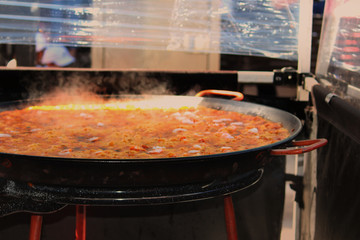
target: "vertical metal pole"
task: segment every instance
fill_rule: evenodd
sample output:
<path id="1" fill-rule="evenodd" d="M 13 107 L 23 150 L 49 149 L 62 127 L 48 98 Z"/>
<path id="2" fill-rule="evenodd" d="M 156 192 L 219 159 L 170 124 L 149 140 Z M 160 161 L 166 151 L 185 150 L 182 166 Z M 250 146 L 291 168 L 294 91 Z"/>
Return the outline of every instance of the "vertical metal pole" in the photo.
<path id="1" fill-rule="evenodd" d="M 313 0 L 299 0 L 299 19 L 298 42 L 298 73 L 311 73 L 312 37 L 313 13 Z M 303 89 L 303 86 L 297 86 L 297 101 L 309 101 L 309 93 Z"/>
<path id="2" fill-rule="evenodd" d="M 29 236 L 29 240 L 40 240 L 41 235 L 42 223 L 43 217 L 39 215 L 35 215 L 35 214 L 31 216 L 30 231 Z"/>
<path id="3" fill-rule="evenodd" d="M 309 73 L 311 70 L 311 63 L 312 41 L 312 36 L 313 14 L 313 0 L 299 0 L 299 20 L 298 43 L 298 73 Z M 296 240 L 299 236 L 300 229 L 300 210 L 298 206 L 294 202 L 293 219 L 293 223 L 295 227 L 295 236 Z M 299 159 L 298 154 L 295 157 L 295 175 L 303 175 L 303 168 L 299 166 L 303 164 L 303 158 Z M 307 98 L 302 97 L 302 86 L 298 86 L 297 93 L 297 100 L 308 100 Z"/>
<path id="4" fill-rule="evenodd" d="M 238 240 L 237 229 L 235 215 L 233 203 L 231 195 L 229 195 L 224 197 L 224 206 L 225 218 L 227 234 L 227 239 L 230 240 Z"/>
<path id="5" fill-rule="evenodd" d="M 75 240 L 86 240 L 86 206 L 82 205 L 76 205 L 76 225 L 75 236 Z"/>
<path id="6" fill-rule="evenodd" d="M 298 73 L 306 73 L 310 72 L 311 68 L 311 61 L 312 33 L 313 11 L 313 0 L 299 0 L 299 19 L 298 42 Z"/>

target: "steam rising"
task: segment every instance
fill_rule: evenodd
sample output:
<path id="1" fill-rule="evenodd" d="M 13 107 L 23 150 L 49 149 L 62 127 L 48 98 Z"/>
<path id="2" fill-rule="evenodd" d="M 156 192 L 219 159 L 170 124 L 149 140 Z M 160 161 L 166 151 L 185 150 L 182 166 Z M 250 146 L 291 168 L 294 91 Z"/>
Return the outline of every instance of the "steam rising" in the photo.
<path id="1" fill-rule="evenodd" d="M 66 104 L 70 104 L 74 103 L 79 104 L 84 104 L 94 102 L 99 102 L 99 103 L 104 101 L 102 97 L 92 92 L 79 87 L 63 88 L 60 88 L 60 87 L 55 90 L 44 95 L 44 102 L 41 104 L 51 105 Z"/>
<path id="2" fill-rule="evenodd" d="M 144 94 L 151 95 L 173 95 L 173 92 L 169 90 L 169 81 L 155 77 L 150 77 L 144 72 L 106 72 L 102 73 L 91 71 L 87 72 L 83 71 L 74 72 L 65 70 L 59 71 L 39 71 L 35 78 L 31 79 L 26 79 L 26 88 L 29 96 L 24 96 L 24 98 L 35 99 L 47 99 L 45 104 L 50 104 L 49 101 L 54 103 L 57 102 L 62 104 L 73 103 L 77 103 L 98 102 L 103 100 L 99 95 L 114 95 L 133 94 L 140 95 Z"/>

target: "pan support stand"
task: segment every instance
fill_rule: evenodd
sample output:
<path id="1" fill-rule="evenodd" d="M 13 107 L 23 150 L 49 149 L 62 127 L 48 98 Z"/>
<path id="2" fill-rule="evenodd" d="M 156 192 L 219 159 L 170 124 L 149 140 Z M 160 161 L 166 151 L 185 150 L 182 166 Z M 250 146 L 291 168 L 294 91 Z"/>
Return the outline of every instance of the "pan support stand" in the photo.
<path id="1" fill-rule="evenodd" d="M 224 213 L 226 228 L 227 236 L 227 240 L 237 240 L 238 238 L 235 213 L 233 203 L 232 196 L 227 194 L 224 198 Z M 86 240 L 86 205 L 76 205 L 76 219 L 75 236 L 75 240 Z M 32 214 L 31 219 L 30 225 L 29 240 L 41 240 L 41 232 L 42 226 L 43 216 L 38 214 Z"/>
<path id="2" fill-rule="evenodd" d="M 75 236 L 75 240 L 86 240 L 86 206 L 82 205 L 76 205 L 76 219 Z M 41 235 L 43 216 L 39 214 L 32 214 L 31 216 L 30 229 L 29 236 L 29 240 L 39 240 L 41 239 Z"/>
<path id="3" fill-rule="evenodd" d="M 225 220 L 228 240 L 237 240 L 237 233 L 235 215 L 231 196 L 233 193 L 240 192 L 246 195 L 257 189 L 258 184 L 262 179 L 264 169 L 260 168 L 249 171 L 250 172 L 236 174 L 221 180 L 215 180 L 210 183 L 189 184 L 175 187 L 171 186 L 136 188 L 124 188 L 122 192 L 117 188 L 112 190 L 99 188 L 65 187 L 30 184 L 0 178 L 0 216 L 3 216 L 18 212 L 28 212 L 32 213 L 31 219 L 29 240 L 40 240 L 41 234 L 43 215 L 56 212 L 69 205 L 76 205 L 76 221 L 75 240 L 86 240 L 86 210 L 87 206 L 95 205 L 112 206 L 142 206 L 152 204 L 172 204 L 184 202 L 203 200 L 218 197 L 224 197 L 224 206 Z"/>
<path id="4" fill-rule="evenodd" d="M 233 203 L 232 196 L 227 194 L 224 198 L 224 213 L 226 228 L 227 236 L 227 240 L 237 240 L 238 238 L 235 213 Z M 76 205 L 76 219 L 75 236 L 75 240 L 86 240 L 86 205 Z M 42 226 L 43 216 L 38 214 L 33 214 L 31 217 L 29 240 L 41 240 L 41 232 Z"/>

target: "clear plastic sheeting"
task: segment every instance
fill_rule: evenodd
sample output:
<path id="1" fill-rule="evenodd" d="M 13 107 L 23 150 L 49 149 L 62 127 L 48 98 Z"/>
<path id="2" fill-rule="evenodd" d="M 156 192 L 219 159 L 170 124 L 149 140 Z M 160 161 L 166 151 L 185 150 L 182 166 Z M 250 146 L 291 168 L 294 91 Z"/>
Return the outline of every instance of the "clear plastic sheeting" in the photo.
<path id="1" fill-rule="evenodd" d="M 324 24 L 320 47 L 319 62 L 317 69 L 318 73 L 327 74 L 329 67 L 342 69 L 360 73 L 360 12 L 358 0 L 328 0 L 324 18 L 325 19 Z"/>
<path id="2" fill-rule="evenodd" d="M 297 60 L 299 1 L 269 0 L 136 0 L 131 1 L 89 0 L 69 0 L 65 1 L 55 0 L 29 0 L 13 1 L 0 1 L 0 44 L 44 44 L 44 42 L 37 43 L 36 39 L 46 39 L 46 44 L 55 44 L 78 47 L 106 47 L 159 50 L 252 55 L 294 60 Z M 39 38 L 39 34 L 44 35 Z"/>
<path id="3" fill-rule="evenodd" d="M 358 0 L 326 0 L 325 6 L 323 27 L 320 41 L 318 59 L 316 70 L 316 75 L 335 93 L 360 107 L 360 9 Z"/>

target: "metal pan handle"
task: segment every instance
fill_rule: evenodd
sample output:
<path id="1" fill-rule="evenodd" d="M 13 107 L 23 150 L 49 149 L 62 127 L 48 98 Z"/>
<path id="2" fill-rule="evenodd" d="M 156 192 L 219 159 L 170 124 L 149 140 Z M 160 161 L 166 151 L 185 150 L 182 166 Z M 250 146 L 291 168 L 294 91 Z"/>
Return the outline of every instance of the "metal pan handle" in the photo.
<path id="1" fill-rule="evenodd" d="M 244 95 L 242 93 L 234 91 L 222 90 L 216 90 L 211 89 L 207 90 L 203 90 L 199 92 L 194 96 L 199 97 L 201 97 L 207 95 L 218 95 L 222 96 L 235 97 L 230 100 L 233 100 L 240 101 L 244 99 Z"/>
<path id="2" fill-rule="evenodd" d="M 300 154 L 311 151 L 326 145 L 328 141 L 325 139 L 321 138 L 321 139 L 308 140 L 294 141 L 292 142 L 292 146 L 301 146 L 301 148 L 278 149 L 274 149 L 270 151 L 270 154 L 273 155 L 291 155 Z"/>

